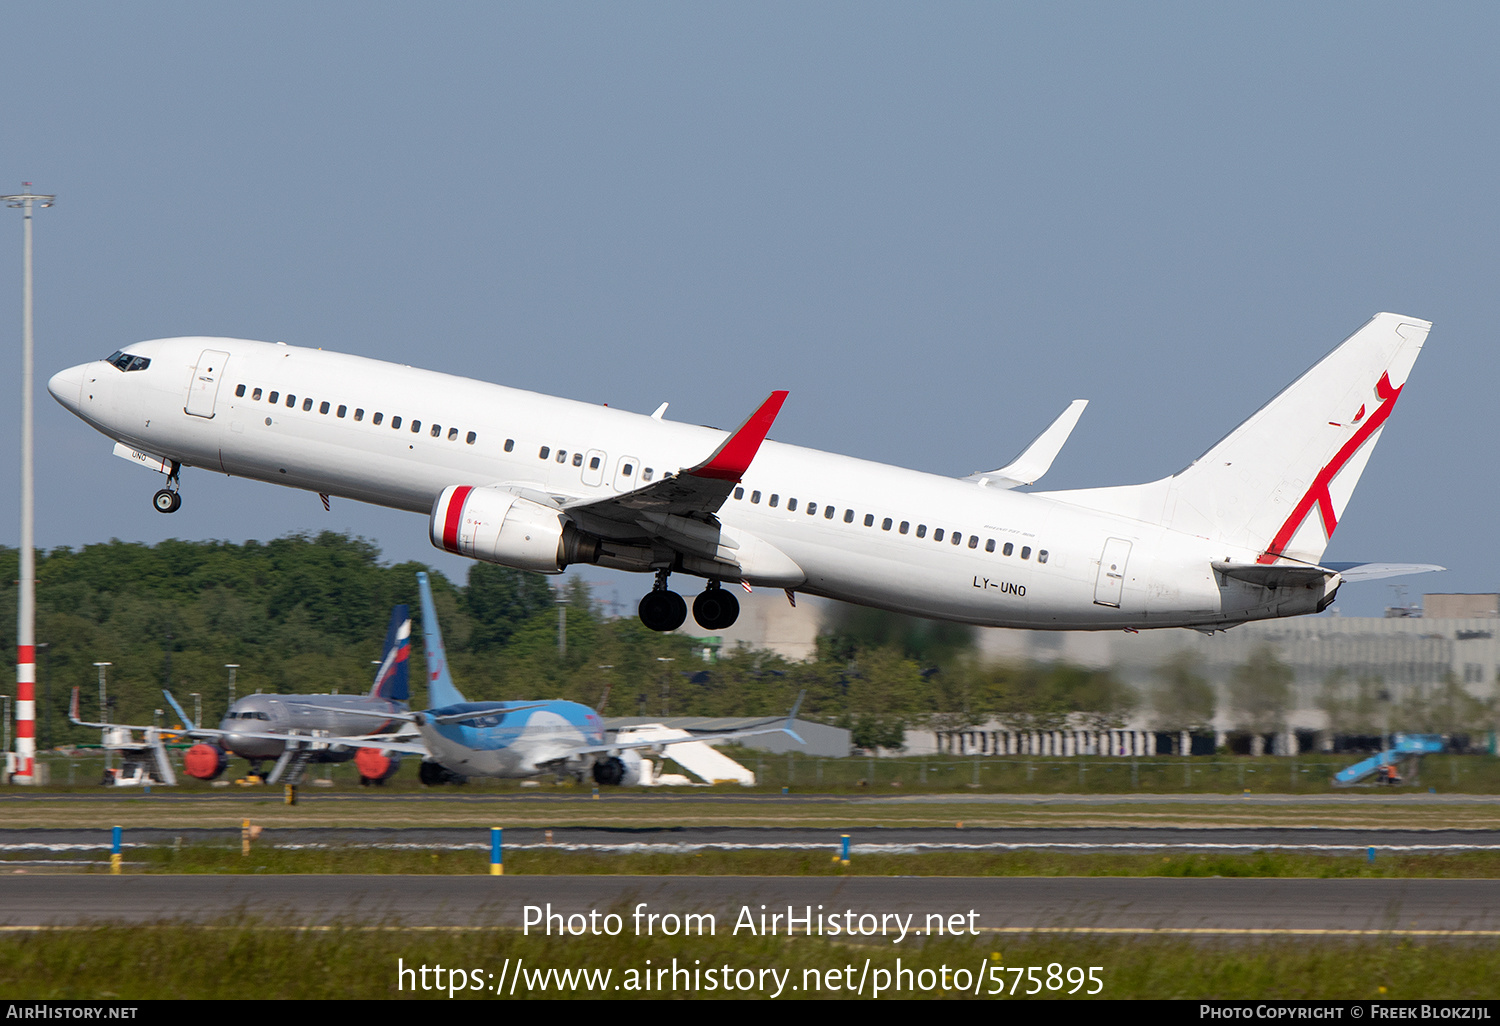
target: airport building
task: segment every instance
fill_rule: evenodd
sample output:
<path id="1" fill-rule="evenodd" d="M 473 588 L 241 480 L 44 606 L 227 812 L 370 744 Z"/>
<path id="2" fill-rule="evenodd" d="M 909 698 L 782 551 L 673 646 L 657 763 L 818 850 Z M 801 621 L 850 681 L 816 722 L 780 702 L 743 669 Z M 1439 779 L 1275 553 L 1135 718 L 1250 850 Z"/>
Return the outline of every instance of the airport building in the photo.
<path id="1" fill-rule="evenodd" d="M 1048 754 L 1131 755 L 1213 751 L 1223 746 L 1252 753 L 1294 753 L 1346 747 L 1351 739 L 1411 729 L 1410 710 L 1461 694 L 1466 697 L 1468 747 L 1488 748 L 1500 705 L 1500 593 L 1425 595 L 1420 606 L 1391 607 L 1384 617 L 1309 616 L 1254 622 L 1210 634 L 1184 628 L 1137 633 L 979 629 L 979 646 L 987 660 L 1070 664 L 1113 671 L 1142 697 L 1135 714 L 1117 730 L 1070 729 L 1039 734 L 1012 731 L 999 721 L 953 728 L 908 728 L 905 754 Z M 1187 652 L 1218 695 L 1212 734 L 1193 737 L 1159 730 L 1149 702 L 1166 662 Z M 774 650 L 791 660 L 811 657 L 828 604 L 800 598 L 794 611 L 775 593 L 751 596 L 760 612 L 743 618 L 728 646 L 737 641 Z M 1282 731 L 1247 736 L 1231 708 L 1230 690 L 1235 671 L 1266 649 L 1293 671 Z"/>

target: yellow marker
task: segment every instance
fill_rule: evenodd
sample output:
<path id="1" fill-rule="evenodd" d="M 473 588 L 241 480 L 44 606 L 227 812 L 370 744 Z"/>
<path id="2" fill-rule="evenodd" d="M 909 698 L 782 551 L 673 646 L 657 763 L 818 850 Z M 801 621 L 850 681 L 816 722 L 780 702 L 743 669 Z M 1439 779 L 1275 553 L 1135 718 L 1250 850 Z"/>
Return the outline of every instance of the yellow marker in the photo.
<path id="1" fill-rule="evenodd" d="M 250 853 L 251 847 L 251 839 L 250 822 L 248 818 L 242 821 L 242 855 L 247 857 Z"/>

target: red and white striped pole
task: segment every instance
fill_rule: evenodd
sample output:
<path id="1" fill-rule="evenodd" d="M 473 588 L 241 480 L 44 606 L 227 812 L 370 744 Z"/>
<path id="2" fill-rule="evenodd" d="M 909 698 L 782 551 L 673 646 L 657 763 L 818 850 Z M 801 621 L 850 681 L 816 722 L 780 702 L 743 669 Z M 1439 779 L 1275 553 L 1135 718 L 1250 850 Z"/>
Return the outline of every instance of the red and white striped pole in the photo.
<path id="1" fill-rule="evenodd" d="M 0 197 L 9 207 L 23 209 L 23 302 L 21 530 L 17 644 L 16 741 L 13 783 L 35 784 L 36 723 L 35 704 L 35 586 L 33 394 L 34 360 L 32 277 L 32 213 L 35 202 L 44 207 L 52 206 L 55 196 L 31 194 L 31 183 L 24 183 L 25 193 Z"/>

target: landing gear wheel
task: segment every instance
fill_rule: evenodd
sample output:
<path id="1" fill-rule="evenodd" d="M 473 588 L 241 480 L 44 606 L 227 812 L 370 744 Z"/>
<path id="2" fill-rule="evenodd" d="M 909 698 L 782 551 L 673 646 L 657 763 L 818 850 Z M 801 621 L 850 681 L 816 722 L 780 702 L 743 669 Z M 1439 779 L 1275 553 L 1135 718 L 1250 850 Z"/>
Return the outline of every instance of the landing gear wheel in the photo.
<path id="1" fill-rule="evenodd" d="M 733 593 L 716 586 L 712 586 L 697 597 L 693 604 L 693 614 L 697 623 L 706 630 L 724 630 L 736 623 L 739 612 L 739 603 Z"/>
<path id="2" fill-rule="evenodd" d="M 153 497 L 153 506 L 159 513 L 173 513 L 180 508 L 181 502 L 179 493 L 166 488 L 157 491 Z"/>
<path id="3" fill-rule="evenodd" d="M 655 590 L 644 596 L 638 607 L 639 619 L 649 629 L 659 632 L 669 632 L 675 630 L 685 622 L 687 614 L 686 601 L 677 593 L 665 590 Z"/>

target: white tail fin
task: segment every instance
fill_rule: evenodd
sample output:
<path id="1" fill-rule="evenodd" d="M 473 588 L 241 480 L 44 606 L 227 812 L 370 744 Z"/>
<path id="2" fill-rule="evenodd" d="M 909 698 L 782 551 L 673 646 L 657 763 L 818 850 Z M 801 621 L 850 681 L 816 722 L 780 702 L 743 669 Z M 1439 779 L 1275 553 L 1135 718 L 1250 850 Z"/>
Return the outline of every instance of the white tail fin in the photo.
<path id="1" fill-rule="evenodd" d="M 1319 561 L 1367 462 L 1431 327 L 1430 322 L 1381 312 L 1197 460 L 1175 476 L 1145 485 L 1046 493 L 1058 500 L 1155 523 L 1259 553 L 1258 562 L 1268 564 L 1282 557 L 1312 564 Z"/>

